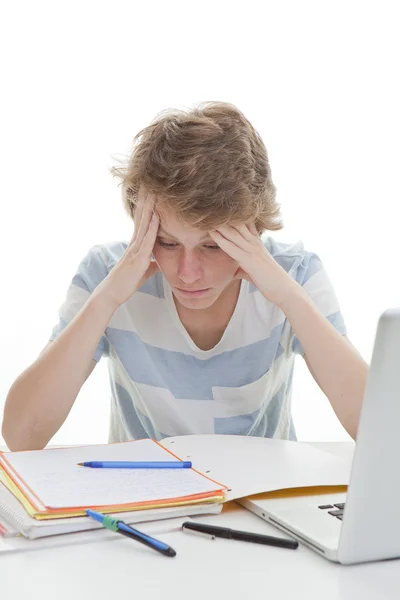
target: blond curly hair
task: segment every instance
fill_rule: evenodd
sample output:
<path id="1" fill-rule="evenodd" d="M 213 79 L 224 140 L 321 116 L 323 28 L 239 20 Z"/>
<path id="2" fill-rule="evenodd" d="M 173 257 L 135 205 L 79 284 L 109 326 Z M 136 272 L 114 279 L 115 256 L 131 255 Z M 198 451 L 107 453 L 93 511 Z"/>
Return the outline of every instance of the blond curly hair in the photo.
<path id="1" fill-rule="evenodd" d="M 157 204 L 161 211 L 165 210 L 189 225 L 205 230 L 215 229 L 224 224 L 234 225 L 254 221 L 259 232 L 282 229 L 283 225 L 280 216 L 280 208 L 276 201 L 276 189 L 272 180 L 266 148 L 259 134 L 241 112 L 233 104 L 221 102 L 204 102 L 189 110 L 168 109 L 159 113 L 152 122 L 135 136 L 131 153 L 121 166 L 111 167 L 111 174 L 121 180 L 124 207 L 133 220 L 140 186 L 155 195 Z"/>

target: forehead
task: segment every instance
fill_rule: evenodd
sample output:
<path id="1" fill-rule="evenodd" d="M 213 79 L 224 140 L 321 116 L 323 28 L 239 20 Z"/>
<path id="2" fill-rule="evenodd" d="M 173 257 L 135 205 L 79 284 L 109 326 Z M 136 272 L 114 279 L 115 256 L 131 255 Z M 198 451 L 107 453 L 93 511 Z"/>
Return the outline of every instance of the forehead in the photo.
<path id="1" fill-rule="evenodd" d="M 178 239 L 200 240 L 201 239 L 210 238 L 209 233 L 202 229 L 193 227 L 193 226 L 185 223 L 173 216 L 164 212 L 160 212 L 159 216 L 160 218 L 160 225 L 159 232 L 162 233 L 169 234 Z"/>

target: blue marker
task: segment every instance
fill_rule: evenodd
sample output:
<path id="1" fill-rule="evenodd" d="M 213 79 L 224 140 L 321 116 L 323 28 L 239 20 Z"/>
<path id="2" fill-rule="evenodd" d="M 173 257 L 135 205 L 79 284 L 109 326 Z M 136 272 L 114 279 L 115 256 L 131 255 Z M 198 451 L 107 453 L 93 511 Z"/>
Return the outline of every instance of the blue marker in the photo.
<path id="1" fill-rule="evenodd" d="M 92 461 L 88 462 L 77 463 L 80 466 L 95 468 L 120 468 L 143 469 L 174 469 L 191 468 L 193 464 L 189 461 L 169 461 L 147 462 L 141 461 L 137 462 L 127 461 Z"/>
<path id="2" fill-rule="evenodd" d="M 87 509 L 86 514 L 90 517 L 100 522 L 105 527 L 111 530 L 119 533 L 144 544 L 149 547 L 161 553 L 166 556 L 173 557 L 176 555 L 176 551 L 166 544 L 135 529 L 123 522 L 115 519 L 108 515 L 104 515 L 89 509 Z"/>

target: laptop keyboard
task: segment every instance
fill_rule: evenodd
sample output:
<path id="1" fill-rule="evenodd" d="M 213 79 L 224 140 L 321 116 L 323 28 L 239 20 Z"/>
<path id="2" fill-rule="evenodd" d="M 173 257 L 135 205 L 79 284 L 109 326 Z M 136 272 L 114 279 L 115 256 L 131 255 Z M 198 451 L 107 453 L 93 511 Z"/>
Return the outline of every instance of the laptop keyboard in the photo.
<path id="1" fill-rule="evenodd" d="M 329 505 L 331 504 L 317 506 L 319 509 L 328 511 L 327 512 L 327 513 L 341 520 L 343 519 L 344 510 L 345 506 L 345 503 L 336 503 L 338 504 Z M 328 509 L 333 509 L 331 510 Z"/>

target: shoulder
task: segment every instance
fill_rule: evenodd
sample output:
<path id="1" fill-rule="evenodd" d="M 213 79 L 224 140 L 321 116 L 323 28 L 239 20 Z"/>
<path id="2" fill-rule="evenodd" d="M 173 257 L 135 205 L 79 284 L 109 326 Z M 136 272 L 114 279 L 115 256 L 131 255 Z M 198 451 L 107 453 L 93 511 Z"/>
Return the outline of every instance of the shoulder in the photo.
<path id="1" fill-rule="evenodd" d="M 291 243 L 285 243 L 269 237 L 263 237 L 262 240 L 265 247 L 272 256 L 298 283 L 302 285 L 311 277 L 316 273 L 323 270 L 323 266 L 320 257 L 313 251 L 306 250 L 302 241 L 298 241 Z"/>
<path id="2" fill-rule="evenodd" d="M 108 274 L 122 256 L 127 247 L 128 243 L 123 241 L 115 241 L 92 246 L 81 261 L 72 282 L 76 285 L 91 292 Z"/>

